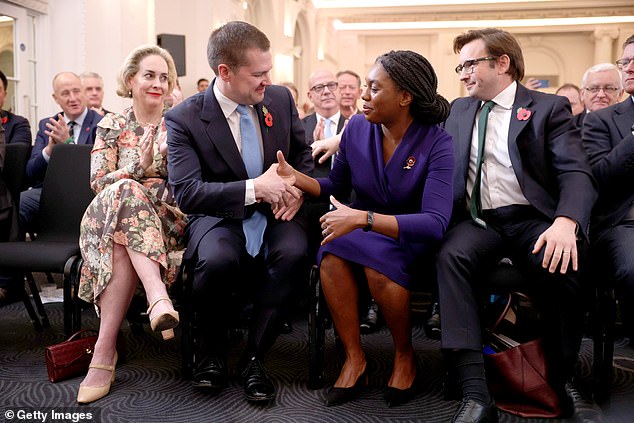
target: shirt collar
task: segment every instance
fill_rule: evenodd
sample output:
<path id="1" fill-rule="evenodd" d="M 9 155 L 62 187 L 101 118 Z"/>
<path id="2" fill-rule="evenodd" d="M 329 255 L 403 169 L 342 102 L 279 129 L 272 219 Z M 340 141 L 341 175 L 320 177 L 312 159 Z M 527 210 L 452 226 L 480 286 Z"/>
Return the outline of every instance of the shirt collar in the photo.
<path id="1" fill-rule="evenodd" d="M 88 108 L 86 107 L 85 107 L 82 113 L 76 118 L 75 117 L 74 121 L 80 129 L 81 128 L 86 117 L 88 112 Z M 65 114 L 64 116 L 64 120 L 67 125 L 71 120 Z"/>
<path id="2" fill-rule="evenodd" d="M 213 86 L 213 91 L 216 98 L 218 102 L 225 117 L 227 118 L 236 111 L 239 104 L 225 96 L 219 89 L 217 84 L 215 82 Z M 250 107 L 252 106 L 246 105 Z"/>
<path id="3" fill-rule="evenodd" d="M 513 80 L 513 82 L 492 99 L 497 105 L 505 109 L 510 110 L 512 109 L 516 94 L 517 88 L 517 82 Z"/>
<path id="4" fill-rule="evenodd" d="M 320 121 L 322 119 L 328 119 L 336 124 L 338 124 L 340 117 L 340 113 L 338 110 L 335 114 L 329 117 L 328 118 L 323 116 L 316 112 L 315 112 L 317 119 L 317 121 Z"/>

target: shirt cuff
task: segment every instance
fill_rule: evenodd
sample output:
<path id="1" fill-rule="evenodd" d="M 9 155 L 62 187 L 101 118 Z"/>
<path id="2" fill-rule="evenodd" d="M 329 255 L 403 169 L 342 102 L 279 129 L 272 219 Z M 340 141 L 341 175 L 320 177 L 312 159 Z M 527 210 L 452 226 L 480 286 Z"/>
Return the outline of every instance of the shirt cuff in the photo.
<path id="1" fill-rule="evenodd" d="M 42 156 L 47 163 L 49 162 L 50 158 L 50 156 L 46 154 L 45 149 L 43 149 L 42 152 Z"/>
<path id="2" fill-rule="evenodd" d="M 256 201 L 254 185 L 253 179 L 248 179 L 247 181 L 246 179 L 245 194 L 245 206 L 247 206 L 256 203 Z"/>

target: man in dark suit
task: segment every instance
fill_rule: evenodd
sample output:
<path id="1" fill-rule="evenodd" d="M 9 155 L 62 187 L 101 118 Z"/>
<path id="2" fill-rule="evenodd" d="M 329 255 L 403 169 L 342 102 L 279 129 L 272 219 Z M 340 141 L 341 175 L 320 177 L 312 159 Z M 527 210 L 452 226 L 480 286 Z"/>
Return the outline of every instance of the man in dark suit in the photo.
<path id="1" fill-rule="evenodd" d="M 276 173 L 276 153 L 279 149 L 301 172 L 312 173 L 313 166 L 309 148 L 289 89 L 271 85 L 269 73 L 273 65 L 269 39 L 258 28 L 243 22 L 230 22 L 212 32 L 208 44 L 208 60 L 216 76 L 208 90 L 190 97 L 166 114 L 168 133 L 169 180 L 180 208 L 188 215 L 186 260 L 195 261 L 192 290 L 201 338 L 197 356 L 206 357 L 197 364 L 193 377 L 193 386 L 218 390 L 227 386 L 227 321 L 237 314 L 231 308 L 230 296 L 247 267 L 261 269 L 263 274 L 253 278 L 253 310 L 246 347 L 239 364 L 240 376 L 247 400 L 268 401 L 274 397 L 274 389 L 264 370 L 263 359 L 279 333 L 279 318 L 292 289 L 291 277 L 306 252 L 305 221 L 298 212 L 303 202 L 301 194 L 284 182 Z"/>
<path id="2" fill-rule="evenodd" d="M 63 111 L 52 117 L 43 119 L 39 123 L 39 127 L 26 171 L 32 188 L 21 193 L 19 215 L 21 232 L 28 231 L 36 231 L 36 215 L 39 209 L 39 205 L 42 185 L 52 150 L 57 144 L 94 144 L 97 125 L 102 116 L 87 107 L 86 99 L 78 76 L 71 72 L 60 72 L 53 78 L 53 98 Z"/>
<path id="3" fill-rule="evenodd" d="M 342 115 L 346 119 L 348 119 L 354 115 L 362 112 L 358 109 L 358 102 L 362 93 L 360 76 L 356 73 L 350 70 L 343 70 L 336 73 L 339 92 L 340 94 L 339 105 L 339 109 Z"/>
<path id="4" fill-rule="evenodd" d="M 5 133 L 5 140 L 6 144 L 17 142 L 23 142 L 30 143 L 32 142 L 30 125 L 27 119 L 21 116 L 15 114 L 8 111 L 4 110 L 4 105 L 7 93 L 8 81 L 4 73 L 0 70 L 0 110 L 1 123 Z"/>
<path id="5" fill-rule="evenodd" d="M 634 160 L 634 34 L 624 42 L 622 57 L 617 63 L 621 71 L 624 90 L 630 95 L 624 101 L 588 114 L 584 123 L 583 142 L 599 187 L 599 197 L 593 211 L 592 232 L 592 254 L 602 274 L 611 277 L 618 294 L 624 325 L 630 338 L 630 343 L 634 345 L 634 189 L 631 183 L 634 172 L 632 164 Z"/>
<path id="6" fill-rule="evenodd" d="M 483 288 L 480 276 L 504 257 L 509 257 L 523 272 L 530 273 L 535 284 L 529 288 L 541 310 L 544 321 L 543 339 L 554 385 L 563 398 L 573 374 L 582 335 L 581 280 L 580 276 L 584 241 L 588 235 L 590 212 L 596 196 L 592 174 L 580 141 L 580 132 L 573 124 L 569 101 L 561 97 L 530 90 L 518 83 L 524 76 L 523 56 L 517 40 L 510 33 L 497 29 L 467 31 L 454 40 L 454 50 L 461 58 L 456 70 L 470 96 L 454 100 L 445 128 L 454 138 L 455 155 L 453 223 L 441 247 L 437 261 L 437 271 L 441 316 L 442 347 L 447 352 L 448 366 L 455 370 L 462 388 L 463 397 L 461 405 L 454 417 L 453 422 L 497 422 L 497 415 L 487 387 L 484 370 L 479 299 Z"/>

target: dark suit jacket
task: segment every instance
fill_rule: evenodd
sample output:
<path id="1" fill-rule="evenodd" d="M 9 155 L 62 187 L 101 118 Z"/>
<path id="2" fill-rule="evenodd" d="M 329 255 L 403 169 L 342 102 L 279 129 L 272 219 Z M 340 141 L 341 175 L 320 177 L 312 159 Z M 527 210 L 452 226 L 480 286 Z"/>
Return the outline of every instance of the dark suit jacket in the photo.
<path id="1" fill-rule="evenodd" d="M 622 102 L 588 114 L 584 120 L 583 144 L 587 152 L 592 170 L 598 182 L 599 192 L 599 197 L 593 213 L 593 223 L 599 229 L 616 224 L 621 221 L 634 201 L 634 187 L 632 183 L 634 176 L 634 137 L 632 133 L 632 126 L 634 122 L 634 103 L 631 96 Z"/>
<path id="2" fill-rule="evenodd" d="M 35 143 L 32 150 L 31 155 L 27 164 L 27 175 L 30 180 L 33 187 L 38 187 L 42 184 L 48 163 L 42 156 L 42 150 L 48 145 L 48 137 L 45 133 L 47 123 L 50 118 L 45 118 L 40 121 Z M 89 108 L 87 114 L 83 122 L 82 127 L 79 131 L 79 137 L 76 144 L 94 144 L 96 133 L 97 125 L 103 117 Z M 52 117 L 56 118 L 57 114 Z"/>
<path id="3" fill-rule="evenodd" d="M 3 110 L 0 114 L 5 133 L 5 140 L 6 144 L 17 142 L 26 142 L 30 144 L 32 141 L 30 125 L 27 119 L 21 116 Z"/>
<path id="4" fill-rule="evenodd" d="M 244 207 L 246 181 L 248 175 L 226 119 L 210 85 L 208 90 L 190 97 L 165 114 L 168 133 L 168 170 L 169 180 L 179 207 L 188 215 L 188 233 L 189 237 L 186 258 L 191 257 L 203 235 L 225 219 L 242 219 L 250 217 L 256 209 L 268 216 L 270 222 L 273 218 L 269 203 L 260 203 Z M 297 170 L 306 173 L 312 173 L 313 166 L 310 148 L 306 142 L 303 128 L 289 90 L 280 86 L 268 86 L 263 102 L 255 105 L 262 135 L 264 150 L 264 171 L 277 162 L 276 151 L 281 150 L 289 163 Z M 263 107 L 272 115 L 272 124 L 269 128 L 264 121 Z"/>
<path id="5" fill-rule="evenodd" d="M 317 124 L 317 120 L 316 113 L 312 113 L 302 119 L 302 123 L 304 127 L 306 134 L 306 139 L 309 146 L 314 142 L 313 133 Z M 332 156 L 323 163 L 318 163 L 318 161 L 315 161 L 315 166 L 314 177 L 327 177 L 330 172 L 332 160 Z M 346 118 L 341 114 L 337 126 L 337 133 L 339 133 L 343 130 Z"/>
<path id="6" fill-rule="evenodd" d="M 585 108 L 582 112 L 577 115 L 573 117 L 575 124 L 580 130 L 583 130 L 583 126 L 585 118 L 588 113 L 587 112 Z"/>
<path id="7" fill-rule="evenodd" d="M 574 126 L 569 101 L 563 97 L 529 90 L 518 83 L 510 124 L 508 140 L 509 152 L 514 171 L 524 195 L 533 207 L 550 219 L 560 216 L 566 216 L 576 221 L 587 237 L 591 210 L 597 195 L 594 180 L 581 143 L 579 129 Z M 456 162 L 454 172 L 454 218 L 466 218 L 466 184 L 468 173 L 470 147 L 476 114 L 481 104 L 480 100 L 470 97 L 456 99 L 452 104 L 451 113 L 444 125 L 446 130 L 453 136 Z M 517 111 L 520 107 L 529 110 L 531 114 L 527 120 L 520 120 L 517 115 Z"/>

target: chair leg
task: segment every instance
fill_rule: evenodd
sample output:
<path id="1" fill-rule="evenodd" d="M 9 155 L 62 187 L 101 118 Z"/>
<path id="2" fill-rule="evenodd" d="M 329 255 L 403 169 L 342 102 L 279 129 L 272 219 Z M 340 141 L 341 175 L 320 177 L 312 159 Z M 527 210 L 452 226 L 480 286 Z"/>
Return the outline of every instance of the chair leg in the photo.
<path id="1" fill-rule="evenodd" d="M 182 379 L 189 380 L 192 378 L 195 364 L 195 324 L 194 326 L 195 317 L 191 299 L 191 284 L 189 266 L 184 262 L 181 267 L 176 285 L 178 290 L 178 303 L 180 307 L 180 321 L 179 325 L 181 332 L 181 363 Z"/>
<path id="2" fill-rule="evenodd" d="M 79 281 L 83 259 L 78 256 L 74 256 L 67 261 L 64 268 L 63 302 L 64 320 L 64 330 L 66 339 L 81 329 L 81 304 L 78 297 Z"/>
<path id="3" fill-rule="evenodd" d="M 604 288 L 598 287 L 596 290 L 595 304 L 594 308 L 595 314 L 593 317 L 594 338 L 593 343 L 593 363 L 594 395 L 596 403 L 601 403 L 609 400 L 612 386 L 613 378 L 614 335 L 615 331 L 616 307 L 614 290 L 610 288 Z"/>
<path id="4" fill-rule="evenodd" d="M 27 271 L 26 276 L 35 305 L 40 316 L 42 321 L 42 326 L 45 328 L 50 328 L 50 323 L 47 314 L 40 297 L 39 292 L 32 273 L 28 272 Z"/>
<path id="5" fill-rule="evenodd" d="M 323 368 L 325 349 L 325 330 L 327 307 L 325 300 L 321 291 L 319 276 L 319 267 L 313 266 L 310 272 L 309 307 L 308 323 L 309 361 L 309 378 L 308 385 L 309 389 L 318 389 L 322 388 L 324 384 L 323 377 Z"/>
<path id="6" fill-rule="evenodd" d="M 31 302 L 31 300 L 24 286 L 21 286 L 21 294 L 24 305 L 27 312 L 36 331 L 42 331 L 43 329 L 42 325 L 39 319 Z"/>

